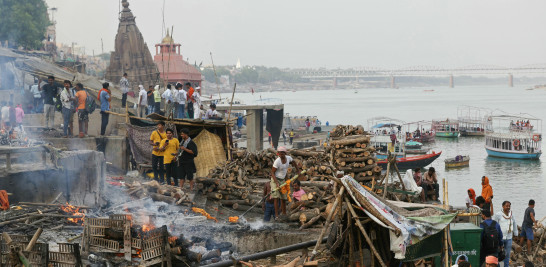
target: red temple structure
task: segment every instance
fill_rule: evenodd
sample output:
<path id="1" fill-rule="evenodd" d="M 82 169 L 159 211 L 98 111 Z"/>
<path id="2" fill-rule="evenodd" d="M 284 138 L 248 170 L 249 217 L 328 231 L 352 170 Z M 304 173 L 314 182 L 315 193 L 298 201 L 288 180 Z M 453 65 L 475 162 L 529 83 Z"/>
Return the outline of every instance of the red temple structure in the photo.
<path id="1" fill-rule="evenodd" d="M 190 82 L 193 84 L 201 85 L 202 77 L 201 72 L 184 60 L 180 50 L 181 44 L 175 43 L 167 30 L 167 35 L 162 40 L 161 44 L 156 44 L 156 53 L 154 57 L 154 61 L 159 69 L 161 79 L 169 83 L 182 82 L 180 83 Z"/>

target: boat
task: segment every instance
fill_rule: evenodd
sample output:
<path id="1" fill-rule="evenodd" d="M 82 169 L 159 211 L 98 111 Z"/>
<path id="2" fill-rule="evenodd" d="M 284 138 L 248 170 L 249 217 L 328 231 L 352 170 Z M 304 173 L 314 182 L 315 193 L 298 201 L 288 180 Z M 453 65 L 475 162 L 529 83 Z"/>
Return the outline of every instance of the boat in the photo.
<path id="1" fill-rule="evenodd" d="M 433 152 L 430 154 L 409 157 L 397 158 L 396 159 L 398 169 L 403 170 L 419 168 L 423 168 L 429 165 L 433 162 L 440 156 L 442 152 Z M 385 169 L 387 168 L 387 159 L 377 160 L 377 165 Z"/>
<path id="2" fill-rule="evenodd" d="M 401 158 L 405 157 L 405 147 L 406 141 L 405 134 L 402 133 L 401 129 L 405 122 L 399 120 L 386 117 L 376 117 L 368 120 L 368 131 L 374 135 L 370 138 L 370 143 L 376 150 L 376 157 L 379 159 L 386 159 L 389 153 L 393 154 L 396 158 Z"/>
<path id="3" fill-rule="evenodd" d="M 486 128 L 485 143 L 485 148 L 488 156 L 512 159 L 539 159 L 542 153 L 541 147 L 542 137 L 541 128 L 542 130 L 542 120 L 529 115 L 504 115 L 489 116 L 488 120 L 488 124 Z M 526 125 L 514 127 L 514 122 L 524 121 Z"/>
<path id="4" fill-rule="evenodd" d="M 422 143 L 416 141 L 410 140 L 412 141 L 407 141 L 405 145 L 405 146 L 407 150 L 414 149 L 421 149 L 423 145 Z"/>
<path id="5" fill-rule="evenodd" d="M 436 137 L 453 138 L 458 138 L 460 132 L 459 131 L 459 124 L 457 120 L 451 120 L 447 119 L 443 121 L 439 120 L 433 120 L 432 123 L 432 130 L 436 133 Z"/>
<path id="6" fill-rule="evenodd" d="M 458 106 L 458 117 L 460 136 L 485 136 L 485 127 L 487 123 L 486 118 L 489 116 L 490 112 L 488 109 L 469 106 Z"/>
<path id="7" fill-rule="evenodd" d="M 415 141 L 421 143 L 427 143 L 435 141 L 435 133 L 431 128 L 430 122 L 420 121 L 416 122 L 407 123 L 404 128 L 407 129 L 406 132 L 406 139 L 411 141 Z"/>
<path id="8" fill-rule="evenodd" d="M 459 155 L 457 156 L 452 158 L 448 158 L 444 160 L 445 164 L 445 168 L 454 168 L 465 167 L 469 166 L 470 157 L 469 156 L 465 156 Z"/>
<path id="9" fill-rule="evenodd" d="M 429 149 L 407 149 L 406 151 L 406 155 L 420 155 L 427 154 L 429 151 Z"/>

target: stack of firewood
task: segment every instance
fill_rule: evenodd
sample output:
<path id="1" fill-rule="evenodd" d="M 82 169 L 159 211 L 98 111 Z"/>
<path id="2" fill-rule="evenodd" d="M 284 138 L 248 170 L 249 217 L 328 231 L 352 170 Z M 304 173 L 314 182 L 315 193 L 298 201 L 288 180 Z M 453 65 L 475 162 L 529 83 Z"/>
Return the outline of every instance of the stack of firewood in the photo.
<path id="1" fill-rule="evenodd" d="M 370 181 L 374 178 L 379 176 L 382 168 L 376 165 L 376 159 L 373 155 L 375 148 L 370 145 L 370 136 L 363 130 L 362 126 L 352 126 L 338 125 L 332 131 L 330 136 L 331 140 L 329 143 L 329 150 L 331 154 L 332 163 L 337 170 L 342 170 L 347 175 L 354 177 L 357 181 L 362 182 Z"/>
<path id="2" fill-rule="evenodd" d="M 519 238 L 513 240 L 512 245 L 511 262 L 515 262 L 517 266 L 523 266 L 526 261 L 530 261 L 539 266 L 543 266 L 546 261 L 546 227 L 539 222 L 537 228 L 533 227 L 534 235 L 534 239 L 532 242 L 532 246 L 531 251 L 525 252 L 523 248 L 527 248 L 526 241 L 524 242 L 522 247 L 518 244 Z M 521 228 L 522 227 L 518 226 L 519 231 L 521 232 Z"/>

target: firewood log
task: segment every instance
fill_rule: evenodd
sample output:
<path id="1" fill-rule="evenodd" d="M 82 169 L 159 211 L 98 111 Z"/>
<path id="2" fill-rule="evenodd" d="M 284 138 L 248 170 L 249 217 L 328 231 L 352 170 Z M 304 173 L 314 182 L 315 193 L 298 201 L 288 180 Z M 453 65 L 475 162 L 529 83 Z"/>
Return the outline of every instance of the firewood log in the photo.
<path id="1" fill-rule="evenodd" d="M 309 210 L 305 210 L 294 213 L 289 216 L 289 220 L 292 221 L 300 221 L 300 217 L 303 213 L 305 219 L 308 218 L 312 218 L 320 214 L 320 213 L 319 209 L 311 209 Z"/>
<path id="2" fill-rule="evenodd" d="M 212 199 L 221 200 L 222 198 L 222 194 L 215 192 L 210 192 L 212 193 L 208 193 L 207 196 L 207 197 Z"/>
<path id="3" fill-rule="evenodd" d="M 176 201 L 176 199 L 172 197 L 168 196 L 166 196 L 156 193 L 150 193 L 150 197 L 155 201 L 161 201 L 170 204 L 174 204 Z"/>

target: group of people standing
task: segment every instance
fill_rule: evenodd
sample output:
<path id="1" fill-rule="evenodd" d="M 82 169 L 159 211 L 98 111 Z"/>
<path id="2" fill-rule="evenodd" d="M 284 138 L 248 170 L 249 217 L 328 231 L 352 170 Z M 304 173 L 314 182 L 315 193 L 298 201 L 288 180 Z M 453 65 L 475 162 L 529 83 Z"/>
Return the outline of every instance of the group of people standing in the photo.
<path id="1" fill-rule="evenodd" d="M 183 128 L 180 132 L 180 140 L 174 138 L 174 129 L 165 129 L 165 123 L 161 121 L 157 124 L 157 128 L 150 136 L 150 141 L 152 157 L 152 168 L 155 180 L 161 183 L 166 183 L 171 185 L 171 177 L 175 186 L 178 186 L 180 181 L 180 187 L 184 189 L 184 183 L 186 179 L 189 183 L 192 191 L 194 186 L 193 175 L 196 171 L 194 160 L 198 155 L 197 145 L 191 140 L 189 129 Z"/>
<path id="2" fill-rule="evenodd" d="M 137 104 L 137 114 L 141 117 L 154 113 L 161 113 L 161 104 L 164 100 L 164 115 L 167 117 L 171 117 L 180 119 L 185 118 L 202 118 L 203 113 L 201 109 L 201 89 L 198 85 L 195 89 L 189 81 L 184 84 L 177 82 L 174 86 L 168 83 L 165 90 L 161 94 L 159 85 L 149 87 L 147 92 L 143 85 L 139 85 Z M 124 74 L 120 81 L 120 86 L 122 93 L 122 107 L 126 107 L 127 97 L 130 90 L 130 83 L 127 77 L 127 73 Z"/>
<path id="3" fill-rule="evenodd" d="M 479 226 L 483 229 L 481 239 L 480 264 L 485 263 L 488 257 L 492 257 L 496 260 L 504 262 L 504 266 L 508 266 L 509 263 L 513 240 L 519 237 L 519 245 L 523 246 L 526 240 L 526 252 L 531 255 L 531 243 L 534 239 L 533 226 L 537 225 L 534 208 L 536 203 L 533 199 L 529 200 L 528 205 L 524 213 L 524 218 L 521 227 L 521 232 L 519 231 L 511 209 L 511 202 L 506 200 L 502 202 L 502 210 L 494 214 L 493 205 L 493 190 L 488 177 L 482 176 L 482 191 L 481 195 L 476 197 L 475 190 L 471 188 L 467 190 L 468 197 L 466 199 L 466 204 L 467 208 L 477 210 L 481 213 L 482 221 Z"/>

